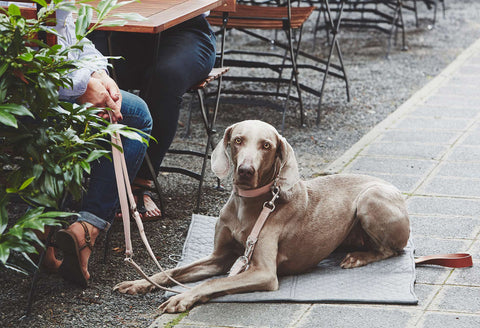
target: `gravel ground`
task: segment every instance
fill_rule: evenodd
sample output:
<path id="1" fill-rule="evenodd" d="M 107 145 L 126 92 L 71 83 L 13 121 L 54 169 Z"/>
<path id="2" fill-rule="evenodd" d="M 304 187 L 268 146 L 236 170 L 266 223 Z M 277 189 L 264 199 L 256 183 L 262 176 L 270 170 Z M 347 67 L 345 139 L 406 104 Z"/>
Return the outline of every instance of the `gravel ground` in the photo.
<path id="1" fill-rule="evenodd" d="M 307 178 L 320 174 L 325 167 L 353 145 L 367 132 L 440 72 L 458 55 L 480 36 L 480 2 L 475 0 L 446 1 L 446 18 L 442 17 L 440 9 L 435 27 L 430 29 L 432 13 L 420 4 L 420 24 L 417 29 L 412 13 L 406 12 L 404 16 L 407 28 L 408 51 L 402 51 L 399 45 L 393 46 L 389 58 L 385 57 L 387 41 L 387 36 L 378 32 L 343 29 L 340 35 L 341 46 L 350 83 L 352 99 L 347 103 L 343 82 L 333 78 L 327 80 L 319 127 L 315 125 L 317 98 L 305 94 L 305 104 L 308 121 L 307 127 L 299 128 L 299 119 L 292 109 L 298 109 L 296 103 L 288 110 L 284 135 L 296 151 L 302 177 Z M 103 262 L 104 241 L 101 234 L 90 262 L 91 281 L 88 289 L 82 290 L 66 283 L 55 274 L 42 273 L 36 292 L 31 317 L 21 319 L 26 305 L 31 278 L 9 271 L 0 270 L 0 326 L 5 327 L 94 327 L 146 327 L 153 321 L 162 293 L 137 296 L 122 295 L 112 292 L 112 288 L 116 283 L 128 279 L 137 279 L 137 274 L 123 263 L 123 234 L 121 224 L 117 223 L 112 227 L 107 259 Z M 195 204 L 196 182 L 181 175 L 173 174 L 162 174 L 159 179 L 164 189 L 165 218 L 159 221 L 146 223 L 145 228 L 154 250 L 161 262 L 168 268 L 176 265 L 168 256 L 180 254 Z M 277 105 L 277 109 L 258 104 L 258 98 L 250 98 L 236 103 L 230 100 L 221 107 L 217 123 L 218 131 L 223 132 L 224 128 L 235 122 L 245 119 L 262 119 L 280 128 L 282 115 L 278 107 L 283 102 L 274 100 Z M 215 179 L 210 174 L 206 180 L 200 213 L 211 215 L 216 215 L 228 196 L 231 186 L 225 181 L 225 192 L 214 190 Z M 180 137 L 184 131 L 180 128 L 175 144 L 198 148 L 204 139 L 200 117 L 194 115 L 192 137 L 185 139 Z M 156 270 L 142 247 L 138 234 L 134 233 L 133 247 L 136 251 L 135 260 L 151 274 Z M 229 35 L 229 42 L 243 48 L 264 47 L 256 41 L 250 41 L 237 32 Z M 314 19 L 310 20 L 304 32 L 303 44 L 306 50 L 311 50 Z M 322 77 L 302 72 L 301 78 L 318 86 Z M 185 121 L 190 96 L 186 96 L 181 121 Z M 326 47 L 318 47 L 315 53 L 320 56 L 325 56 Z M 171 159 L 169 163 L 187 164 Z M 19 211 L 19 207 L 12 207 L 11 212 Z"/>

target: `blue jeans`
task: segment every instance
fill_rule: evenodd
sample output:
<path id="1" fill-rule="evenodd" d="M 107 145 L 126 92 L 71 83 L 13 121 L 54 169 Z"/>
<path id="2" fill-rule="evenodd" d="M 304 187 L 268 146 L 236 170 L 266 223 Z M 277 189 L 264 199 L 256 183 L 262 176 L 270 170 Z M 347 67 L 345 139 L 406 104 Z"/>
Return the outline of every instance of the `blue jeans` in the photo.
<path id="1" fill-rule="evenodd" d="M 90 180 L 86 195 L 83 197 L 80 215 L 77 221 L 85 221 L 102 230 L 108 229 L 114 218 L 115 212 L 118 207 L 119 200 L 113 164 L 109 159 L 102 157 L 92 165 Z M 122 98 L 121 114 L 123 115 L 123 119 L 120 123 L 140 130 L 150 135 L 152 127 L 152 119 L 147 104 L 139 97 L 121 90 Z M 122 137 L 122 142 L 127 166 L 130 179 L 133 180 L 144 158 L 146 149 L 146 145 L 138 141 Z"/>
<path id="2" fill-rule="evenodd" d="M 140 95 L 147 103 L 153 119 L 152 135 L 159 143 L 151 142 L 148 151 L 154 168 L 158 171 L 165 154 L 173 140 L 176 132 L 182 97 L 189 88 L 206 77 L 215 64 L 216 52 L 216 39 L 205 17 L 201 15 L 169 29 L 160 34 L 160 45 L 157 58 L 153 59 L 154 49 L 154 36 L 150 34 L 126 33 L 113 33 L 111 37 L 112 43 L 112 55 L 125 57 L 125 60 L 116 60 L 115 65 L 119 86 L 124 89 L 141 89 Z M 106 35 L 98 30 L 91 39 L 99 50 L 106 55 Z M 136 176 L 147 179 L 152 179 L 148 169 L 144 162 Z"/>

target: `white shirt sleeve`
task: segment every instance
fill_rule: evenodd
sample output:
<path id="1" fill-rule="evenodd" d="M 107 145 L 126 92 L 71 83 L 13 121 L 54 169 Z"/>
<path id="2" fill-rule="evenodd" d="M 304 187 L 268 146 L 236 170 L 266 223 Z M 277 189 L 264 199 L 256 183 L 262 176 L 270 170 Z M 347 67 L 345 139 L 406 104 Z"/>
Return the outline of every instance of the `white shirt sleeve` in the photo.
<path id="1" fill-rule="evenodd" d="M 78 50 L 70 52 L 68 56 L 71 60 L 81 59 L 84 60 L 88 60 L 89 66 L 78 69 L 70 73 L 69 76 L 72 80 L 73 84 L 73 88 L 60 88 L 59 93 L 61 100 L 74 101 L 79 97 L 85 93 L 89 79 L 92 73 L 98 70 L 107 70 L 107 60 L 95 47 L 88 39 L 84 39 L 83 46 L 83 51 Z M 72 45 L 76 42 L 75 27 L 73 18 L 71 13 L 63 10 L 58 10 L 56 13 L 56 26 L 55 28 L 62 37 L 58 38 L 58 44 L 62 45 L 63 47 Z"/>

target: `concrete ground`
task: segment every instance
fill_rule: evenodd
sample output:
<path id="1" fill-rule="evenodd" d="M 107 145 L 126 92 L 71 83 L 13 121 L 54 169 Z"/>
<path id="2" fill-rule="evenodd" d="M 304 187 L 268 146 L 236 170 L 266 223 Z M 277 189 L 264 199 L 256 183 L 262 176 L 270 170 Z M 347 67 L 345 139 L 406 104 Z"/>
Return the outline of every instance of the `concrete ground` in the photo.
<path id="1" fill-rule="evenodd" d="M 188 314 L 164 315 L 158 317 L 149 328 L 168 325 L 176 327 L 298 327 L 480 327 L 480 194 L 480 40 L 478 40 L 439 75 L 402 105 L 386 119 L 375 127 L 356 144 L 328 167 L 326 171 L 334 173 L 347 172 L 368 174 L 380 177 L 393 183 L 401 189 L 407 200 L 416 252 L 416 256 L 442 253 L 469 252 L 473 256 L 474 266 L 470 268 L 454 269 L 431 266 L 418 266 L 415 290 L 420 304 L 413 306 L 350 304 L 258 303 L 253 304 L 231 303 L 210 303 L 193 308 Z"/>

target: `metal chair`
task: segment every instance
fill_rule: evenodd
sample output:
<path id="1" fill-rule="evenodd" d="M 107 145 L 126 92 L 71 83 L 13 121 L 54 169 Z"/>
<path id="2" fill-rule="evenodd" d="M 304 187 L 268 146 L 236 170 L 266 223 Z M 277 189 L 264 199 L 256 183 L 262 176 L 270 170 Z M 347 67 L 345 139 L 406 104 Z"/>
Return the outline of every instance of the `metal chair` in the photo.
<path id="1" fill-rule="evenodd" d="M 234 29 L 271 45 L 273 49 L 269 51 L 247 51 L 239 49 L 225 51 L 225 62 L 227 66 L 232 67 L 260 69 L 267 69 L 274 72 L 276 76 L 271 77 L 258 74 L 254 76 L 237 75 L 229 74 L 225 79 L 226 81 L 264 83 L 275 86 L 268 90 L 259 90 L 245 89 L 243 84 L 241 90 L 234 88 L 224 90 L 223 94 L 284 97 L 285 101 L 283 108 L 282 125 L 282 131 L 284 128 L 286 111 L 290 99 L 298 101 L 300 109 L 300 126 L 305 125 L 305 116 L 302 95 L 304 91 L 319 97 L 319 108 L 324 88 L 317 90 L 300 81 L 299 76 L 299 70 L 310 69 L 324 74 L 324 82 L 327 75 L 332 75 L 345 80 L 347 87 L 347 96 L 349 97 L 347 77 L 342 62 L 338 65 L 331 65 L 330 58 L 326 60 L 316 57 L 300 49 L 303 25 L 310 16 L 315 7 L 311 6 L 293 6 L 291 0 L 281 2 L 278 0 L 249 0 L 237 5 L 237 10 L 231 14 L 226 29 Z M 278 39 L 278 34 L 273 38 L 267 37 L 258 30 L 284 31 L 285 35 L 284 41 Z M 212 26 L 219 26 L 221 22 L 219 16 L 214 12 L 207 18 Z M 302 63 L 297 59 L 301 56 L 314 61 L 313 65 Z M 296 95 L 290 93 L 293 85 L 296 90 Z M 286 70 L 290 72 L 290 76 L 282 77 Z M 286 86 L 286 92 L 280 89 L 280 85 Z M 237 58 L 242 55 L 242 59 Z"/>
<path id="2" fill-rule="evenodd" d="M 437 2 L 441 2 L 442 6 L 443 17 L 445 18 L 445 1 L 443 0 L 410 0 L 404 0 L 404 4 L 403 7 L 407 10 L 413 11 L 415 16 L 416 27 L 419 28 L 418 9 L 417 2 L 420 1 L 424 3 L 427 8 L 427 9 L 431 10 L 433 7 L 433 11 L 432 24 L 434 26 L 436 22 L 437 12 Z M 413 2 L 410 5 L 409 2 Z"/>
<path id="3" fill-rule="evenodd" d="M 303 0 L 309 3 L 318 3 L 321 5 L 330 2 L 331 12 L 345 13 L 341 19 L 341 27 L 360 29 L 373 29 L 384 33 L 388 35 L 387 46 L 387 51 L 386 56 L 390 53 L 392 45 L 392 38 L 394 38 L 394 44 L 396 44 L 398 31 L 400 30 L 402 35 L 402 49 L 407 50 L 405 28 L 403 17 L 404 0 L 315 0 Z M 317 23 L 315 30 L 326 28 L 328 32 L 331 24 L 321 25 Z M 338 24 L 339 17 L 337 14 L 334 25 Z"/>

